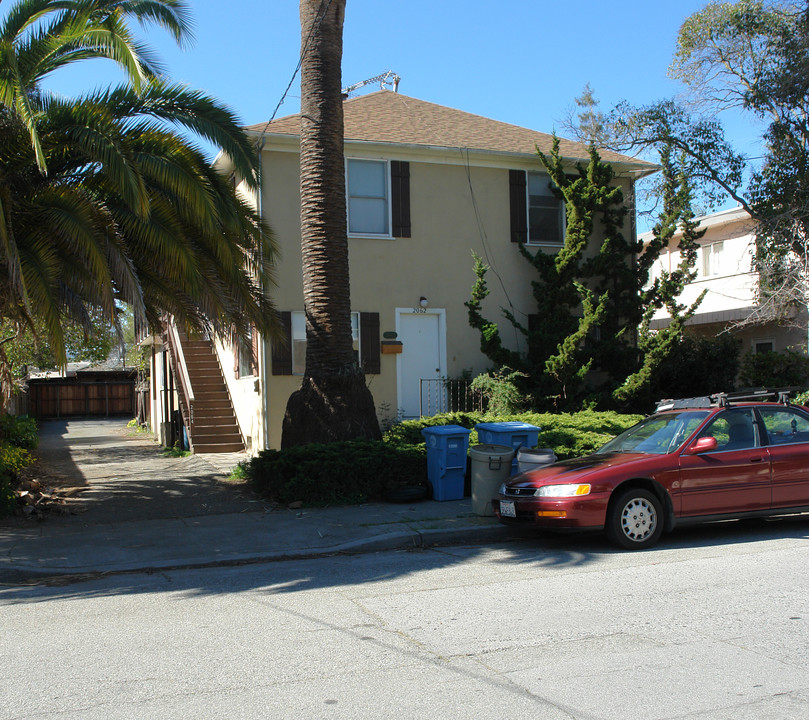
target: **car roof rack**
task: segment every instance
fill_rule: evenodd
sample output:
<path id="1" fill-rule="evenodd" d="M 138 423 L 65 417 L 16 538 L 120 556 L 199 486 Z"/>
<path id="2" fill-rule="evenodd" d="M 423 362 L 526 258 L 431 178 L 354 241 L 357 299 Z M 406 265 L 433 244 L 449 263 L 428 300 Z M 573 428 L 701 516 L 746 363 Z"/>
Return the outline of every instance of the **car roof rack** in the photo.
<path id="1" fill-rule="evenodd" d="M 794 387 L 771 388 L 749 388 L 727 393 L 716 393 L 709 396 L 701 396 L 690 398 L 660 400 L 656 405 L 656 412 L 675 409 L 705 409 L 715 407 L 726 407 L 739 402 L 763 401 L 774 398 L 779 404 L 790 405 L 790 395 L 801 390 L 800 387 Z"/>

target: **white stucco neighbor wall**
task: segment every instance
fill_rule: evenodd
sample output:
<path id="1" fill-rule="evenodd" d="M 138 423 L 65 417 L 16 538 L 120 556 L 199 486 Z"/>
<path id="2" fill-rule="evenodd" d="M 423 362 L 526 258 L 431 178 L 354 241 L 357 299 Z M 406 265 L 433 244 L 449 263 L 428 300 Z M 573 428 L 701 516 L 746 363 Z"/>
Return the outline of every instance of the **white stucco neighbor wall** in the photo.
<path id="1" fill-rule="evenodd" d="M 697 277 L 684 290 L 678 300 L 690 306 L 704 290 L 706 295 L 688 326 L 695 332 L 711 335 L 721 332 L 728 326 L 749 316 L 756 303 L 757 277 L 753 269 L 755 244 L 754 227 L 749 215 L 739 207 L 700 218 L 700 229 L 707 230 L 700 240 L 696 267 Z M 733 332 L 742 342 L 742 352 L 754 350 L 762 343 L 771 343 L 773 350 L 780 351 L 793 347 L 807 348 L 806 330 L 793 323 L 781 325 L 769 323 L 762 325 L 745 327 Z M 662 253 L 652 270 L 652 278 L 659 276 L 662 270 L 673 271 L 679 263 L 680 253 L 675 247 Z M 658 323 L 664 323 L 669 317 L 665 310 L 659 310 L 653 318 Z M 651 240 L 651 233 L 645 233 L 639 237 L 646 241 Z"/>

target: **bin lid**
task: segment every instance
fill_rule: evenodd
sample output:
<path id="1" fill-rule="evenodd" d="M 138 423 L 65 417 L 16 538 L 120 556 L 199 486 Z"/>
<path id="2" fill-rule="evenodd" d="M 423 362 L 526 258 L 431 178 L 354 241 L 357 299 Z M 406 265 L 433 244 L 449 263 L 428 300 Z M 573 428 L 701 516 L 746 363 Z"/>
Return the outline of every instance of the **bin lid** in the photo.
<path id="1" fill-rule="evenodd" d="M 540 448 L 530 449 L 521 447 L 518 451 L 518 458 L 524 457 L 529 458 L 533 456 L 542 457 L 554 455 L 556 454 L 552 448 Z"/>
<path id="2" fill-rule="evenodd" d="M 486 460 L 491 457 L 499 457 L 502 459 L 511 459 L 514 455 L 514 449 L 507 446 L 496 444 L 479 444 L 471 447 L 469 451 L 471 458 L 481 460 Z"/>
<path id="3" fill-rule="evenodd" d="M 458 425 L 444 425 L 440 426 L 432 426 L 423 428 L 421 431 L 423 435 L 428 435 L 432 434 L 437 435 L 455 435 L 462 434 L 469 435 L 471 431 L 470 430 Z"/>
<path id="4" fill-rule="evenodd" d="M 481 429 L 490 431 L 501 432 L 528 431 L 538 431 L 542 428 L 530 424 L 519 421 L 505 421 L 501 422 L 481 423 L 475 426 L 476 430 Z"/>

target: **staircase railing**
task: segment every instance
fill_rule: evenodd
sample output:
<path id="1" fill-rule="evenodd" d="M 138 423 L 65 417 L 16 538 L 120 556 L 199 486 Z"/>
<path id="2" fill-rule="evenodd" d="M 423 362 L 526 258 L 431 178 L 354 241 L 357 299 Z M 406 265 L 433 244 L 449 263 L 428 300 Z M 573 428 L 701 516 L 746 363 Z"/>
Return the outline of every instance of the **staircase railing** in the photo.
<path id="1" fill-rule="evenodd" d="M 180 404 L 184 422 L 190 433 L 190 429 L 193 424 L 194 416 L 194 393 L 183 350 L 179 332 L 171 316 L 166 321 L 166 332 L 172 369 L 179 383 L 181 400 Z"/>

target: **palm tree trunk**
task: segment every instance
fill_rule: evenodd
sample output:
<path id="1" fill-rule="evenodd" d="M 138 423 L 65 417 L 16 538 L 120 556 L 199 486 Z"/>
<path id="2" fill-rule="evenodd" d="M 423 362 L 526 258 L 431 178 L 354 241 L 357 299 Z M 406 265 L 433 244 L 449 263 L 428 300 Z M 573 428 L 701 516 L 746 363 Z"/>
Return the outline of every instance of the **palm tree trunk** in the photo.
<path id="1" fill-rule="evenodd" d="M 362 437 L 380 437 L 380 432 L 372 397 L 354 355 L 352 342 L 343 139 L 343 116 L 341 86 L 342 32 L 346 0 L 300 0 L 302 42 L 300 168 L 302 265 L 307 338 L 306 366 L 301 389 L 290 397 L 283 425 L 282 447 L 313 442 L 326 442 Z"/>

